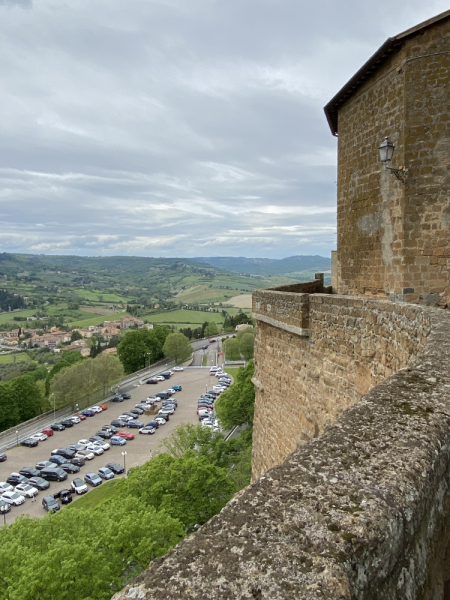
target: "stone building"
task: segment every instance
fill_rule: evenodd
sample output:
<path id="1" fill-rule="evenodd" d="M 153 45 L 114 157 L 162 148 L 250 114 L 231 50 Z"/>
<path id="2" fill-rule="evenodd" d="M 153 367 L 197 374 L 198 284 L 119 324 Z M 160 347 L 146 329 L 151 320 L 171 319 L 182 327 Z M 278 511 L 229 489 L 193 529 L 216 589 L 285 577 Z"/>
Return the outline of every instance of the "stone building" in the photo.
<path id="1" fill-rule="evenodd" d="M 324 287 L 323 276 L 317 273 L 315 281 L 253 292 L 253 314 L 255 321 L 255 383 L 256 395 L 252 458 L 253 484 L 239 493 L 220 513 L 128 585 L 115 599 L 164 600 L 168 598 L 222 600 L 450 600 L 450 311 L 441 309 L 449 303 L 450 149 L 450 10 L 388 40 L 324 108 L 333 134 L 339 134 L 338 201 L 338 247 L 333 259 L 332 287 Z M 378 149 L 387 135 L 395 150 L 387 170 L 380 161 Z"/>

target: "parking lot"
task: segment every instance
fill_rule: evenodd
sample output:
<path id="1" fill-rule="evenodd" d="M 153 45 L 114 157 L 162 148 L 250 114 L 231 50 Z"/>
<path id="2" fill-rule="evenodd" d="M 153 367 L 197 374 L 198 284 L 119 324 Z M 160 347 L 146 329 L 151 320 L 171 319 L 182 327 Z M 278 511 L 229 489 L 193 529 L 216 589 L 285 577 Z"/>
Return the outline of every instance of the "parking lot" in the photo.
<path id="1" fill-rule="evenodd" d="M 6 452 L 8 459 L 0 465 L 0 481 L 5 481 L 12 472 L 16 472 L 25 467 L 34 467 L 37 462 L 49 459 L 51 450 L 76 443 L 81 439 L 90 437 L 125 411 L 129 411 L 142 399 L 177 384 L 182 385 L 182 390 L 175 395 L 178 402 L 178 408 L 165 425 L 159 427 L 154 435 L 140 435 L 137 429 L 128 429 L 135 434 L 135 439 L 127 442 L 125 446 L 113 446 L 103 454 L 86 463 L 77 474 L 71 475 L 62 483 L 51 482 L 48 490 L 40 491 L 34 503 L 27 498 L 24 505 L 13 507 L 6 517 L 6 522 L 11 523 L 18 516 L 24 513 L 37 518 L 46 514 L 41 504 L 43 497 L 69 487 L 72 480 L 76 477 L 84 478 L 85 473 L 96 472 L 108 462 L 116 462 L 123 465 L 124 459 L 121 452 L 126 451 L 126 469 L 142 464 L 151 458 L 151 450 L 154 457 L 163 438 L 169 435 L 178 424 L 185 423 L 199 424 L 196 412 L 198 398 L 207 388 L 211 390 L 216 381 L 215 377 L 210 376 L 209 368 L 196 368 L 174 373 L 171 379 L 154 385 L 143 384 L 129 390 L 132 398 L 119 403 L 107 403 L 108 409 L 61 432 L 54 432 L 54 435 L 34 448 L 15 447 Z M 141 418 L 146 424 L 153 418 L 142 414 Z M 3 525 L 3 518 L 0 518 L 0 524 Z M 79 498 L 74 494 L 73 499 Z"/>

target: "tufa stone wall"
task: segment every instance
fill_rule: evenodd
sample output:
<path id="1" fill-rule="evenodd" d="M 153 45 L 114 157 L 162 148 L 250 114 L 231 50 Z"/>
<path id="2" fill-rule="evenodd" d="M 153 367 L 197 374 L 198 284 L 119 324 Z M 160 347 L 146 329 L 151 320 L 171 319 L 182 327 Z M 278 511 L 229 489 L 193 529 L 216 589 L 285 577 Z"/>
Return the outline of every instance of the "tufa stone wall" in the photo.
<path id="1" fill-rule="evenodd" d="M 375 297 L 445 306 L 449 303 L 450 217 L 450 18 L 445 18 L 438 23 L 420 30 L 404 40 L 390 57 L 366 79 L 339 110 L 338 167 L 338 226 L 337 265 L 338 293 L 344 294 Z M 408 170 L 405 182 L 398 181 L 380 162 L 377 148 L 387 135 L 395 146 L 392 168 L 406 166 Z"/>
<path id="2" fill-rule="evenodd" d="M 371 388 L 407 365 L 425 344 L 429 331 L 429 323 L 420 308 L 408 304 L 332 295 L 299 294 L 269 290 L 258 290 L 253 293 L 253 316 L 257 321 L 255 345 L 255 369 L 254 380 L 256 391 L 252 467 L 254 481 L 271 467 L 282 462 L 297 446 L 319 435 L 347 408 L 358 401 Z"/>
<path id="3" fill-rule="evenodd" d="M 355 310 L 362 313 L 350 315 L 352 308 L 349 298 L 312 297 L 310 326 L 318 315 L 324 324 L 330 314 L 338 332 L 338 321 L 347 322 L 352 330 L 358 318 L 363 328 L 373 312 L 373 327 L 392 331 L 391 353 L 399 366 L 408 354 L 415 355 L 404 368 L 374 387 L 326 428 L 323 434 L 296 449 L 284 463 L 271 469 L 254 484 L 242 491 L 215 517 L 162 558 L 155 560 L 144 573 L 114 596 L 114 600 L 160 600 L 175 599 L 190 600 L 448 600 L 450 584 L 450 313 L 438 309 L 377 301 L 363 300 Z M 336 339 L 335 350 L 345 337 L 344 333 Z M 384 365 L 378 360 L 379 367 L 394 369 L 394 365 Z M 285 420 L 289 421 L 289 411 L 284 411 Z"/>

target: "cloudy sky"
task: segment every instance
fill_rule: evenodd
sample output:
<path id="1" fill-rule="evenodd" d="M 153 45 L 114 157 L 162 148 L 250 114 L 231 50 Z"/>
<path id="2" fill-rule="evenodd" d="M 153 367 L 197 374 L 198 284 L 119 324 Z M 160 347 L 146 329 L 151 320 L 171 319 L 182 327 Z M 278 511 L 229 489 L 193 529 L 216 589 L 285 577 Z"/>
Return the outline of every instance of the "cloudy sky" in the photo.
<path id="1" fill-rule="evenodd" d="M 279 258 L 296 254 L 328 254 L 335 247 L 336 141 L 327 126 L 322 107 L 387 38 L 449 8 L 446 0 L 314 0 L 23 0 L 0 0 L 0 186 L 0 251 L 57 254 L 167 256 L 216 256 L 225 255 Z"/>

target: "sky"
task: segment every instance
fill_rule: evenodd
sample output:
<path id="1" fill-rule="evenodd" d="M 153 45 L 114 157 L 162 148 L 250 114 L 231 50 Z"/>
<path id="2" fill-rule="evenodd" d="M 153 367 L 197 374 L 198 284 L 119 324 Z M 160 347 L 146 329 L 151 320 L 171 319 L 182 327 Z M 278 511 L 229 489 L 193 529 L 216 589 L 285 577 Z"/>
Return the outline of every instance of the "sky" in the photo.
<path id="1" fill-rule="evenodd" d="M 45 254 L 165 256 L 237 256 L 277 258 L 313 254 L 328 256 L 336 246 L 336 138 L 331 135 L 322 108 L 387 38 L 447 9 L 449 0 L 314 0 L 26 0 L 0 0 L 0 251 Z"/>

